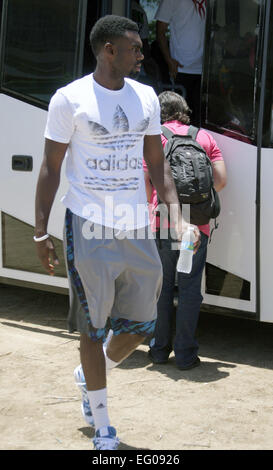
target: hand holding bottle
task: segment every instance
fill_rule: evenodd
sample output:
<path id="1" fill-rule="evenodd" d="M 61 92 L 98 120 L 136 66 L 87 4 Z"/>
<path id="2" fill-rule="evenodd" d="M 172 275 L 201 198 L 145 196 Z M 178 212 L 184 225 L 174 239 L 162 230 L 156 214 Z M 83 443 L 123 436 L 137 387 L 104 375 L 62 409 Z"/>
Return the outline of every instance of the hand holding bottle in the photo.
<path id="1" fill-rule="evenodd" d="M 196 239 L 194 231 L 195 231 L 195 226 L 189 225 L 187 230 L 183 235 L 180 248 L 180 252 L 177 264 L 177 272 L 190 273 L 192 269 L 192 258 L 195 251 L 195 245 Z"/>

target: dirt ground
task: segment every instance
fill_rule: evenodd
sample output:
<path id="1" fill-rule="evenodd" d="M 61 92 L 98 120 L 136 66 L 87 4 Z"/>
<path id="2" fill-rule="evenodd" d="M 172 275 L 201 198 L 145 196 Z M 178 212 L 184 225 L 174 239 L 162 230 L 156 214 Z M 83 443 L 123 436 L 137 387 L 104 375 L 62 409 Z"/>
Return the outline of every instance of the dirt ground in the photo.
<path id="1" fill-rule="evenodd" d="M 110 417 L 118 432 L 121 442 L 120 450 L 149 449 L 147 450 L 273 450 L 273 325 L 201 313 L 198 332 L 201 366 L 185 373 L 175 367 L 173 355 L 167 365 L 154 366 L 147 356 L 148 344 L 143 344 L 120 366 L 113 371 L 108 380 Z M 80 396 L 73 379 L 73 370 L 79 361 L 79 333 L 69 334 L 66 329 L 67 296 L 14 287 L 0 286 L 0 376 L 1 450 L 90 450 L 93 431 L 83 421 L 80 410 Z"/>

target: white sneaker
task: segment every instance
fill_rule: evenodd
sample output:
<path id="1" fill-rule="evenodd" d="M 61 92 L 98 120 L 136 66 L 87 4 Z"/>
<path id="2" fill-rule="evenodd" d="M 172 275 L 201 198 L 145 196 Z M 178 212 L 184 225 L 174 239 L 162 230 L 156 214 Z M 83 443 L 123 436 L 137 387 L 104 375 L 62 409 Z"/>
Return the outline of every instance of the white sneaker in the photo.
<path id="1" fill-rule="evenodd" d="M 120 442 L 117 436 L 116 435 L 116 430 L 115 428 L 111 426 L 107 426 L 99 429 L 96 431 L 95 436 L 93 439 L 94 449 L 97 450 L 116 450 L 118 447 Z"/>
<path id="2" fill-rule="evenodd" d="M 87 393 L 86 383 L 81 364 L 75 368 L 74 373 L 75 382 L 80 389 L 82 394 L 82 399 L 81 408 L 82 414 L 87 424 L 93 427 L 95 426 L 94 420 L 91 409 Z"/>

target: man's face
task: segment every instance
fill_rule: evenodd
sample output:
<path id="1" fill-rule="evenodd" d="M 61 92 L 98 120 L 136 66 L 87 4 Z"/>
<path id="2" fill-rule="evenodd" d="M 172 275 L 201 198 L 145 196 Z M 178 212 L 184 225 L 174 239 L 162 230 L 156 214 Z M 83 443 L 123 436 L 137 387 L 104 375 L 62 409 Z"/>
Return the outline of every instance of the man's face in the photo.
<path id="1" fill-rule="evenodd" d="M 141 63 L 144 58 L 142 51 L 142 42 L 138 33 L 131 31 L 127 31 L 123 37 L 117 39 L 114 44 L 115 54 L 113 65 L 120 74 L 125 77 L 134 77 L 138 75 L 140 71 L 141 67 Z"/>

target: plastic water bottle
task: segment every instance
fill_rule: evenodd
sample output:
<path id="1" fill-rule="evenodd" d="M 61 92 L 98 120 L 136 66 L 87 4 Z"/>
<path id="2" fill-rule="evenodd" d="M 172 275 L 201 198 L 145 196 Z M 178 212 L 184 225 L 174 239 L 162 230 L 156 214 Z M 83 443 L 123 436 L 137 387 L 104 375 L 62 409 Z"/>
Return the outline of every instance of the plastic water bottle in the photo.
<path id="1" fill-rule="evenodd" d="M 194 228 L 193 226 L 189 226 L 187 230 L 184 234 L 182 238 L 179 257 L 178 259 L 177 266 L 177 271 L 180 272 L 186 273 L 190 273 L 192 269 L 192 260 L 194 249 L 194 240 L 195 242 Z"/>

